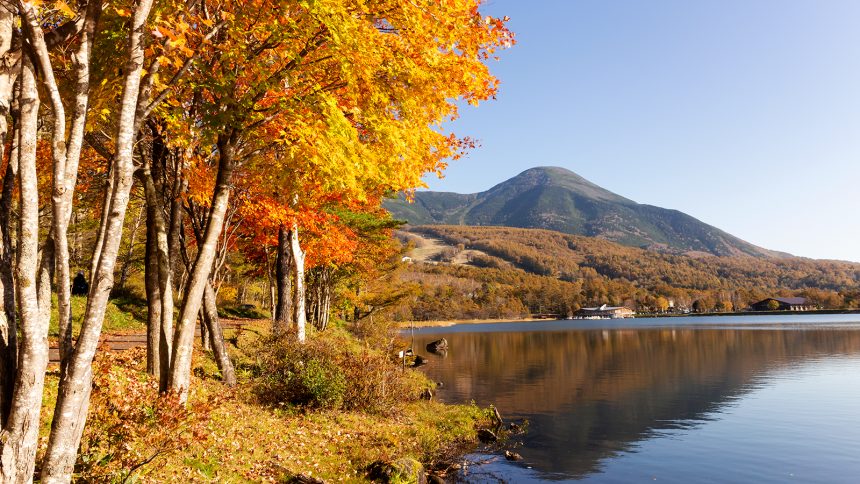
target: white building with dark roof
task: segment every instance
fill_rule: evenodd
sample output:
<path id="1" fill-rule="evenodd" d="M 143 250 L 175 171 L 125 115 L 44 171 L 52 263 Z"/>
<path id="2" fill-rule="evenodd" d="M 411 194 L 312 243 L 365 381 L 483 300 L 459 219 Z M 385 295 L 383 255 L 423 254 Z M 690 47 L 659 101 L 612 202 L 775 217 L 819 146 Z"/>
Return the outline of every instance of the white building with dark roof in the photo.
<path id="1" fill-rule="evenodd" d="M 634 317 L 634 311 L 624 306 L 617 307 L 609 306 L 604 304 L 599 307 L 587 308 L 583 308 L 578 311 L 576 316 L 580 319 L 611 319 L 630 318 Z"/>

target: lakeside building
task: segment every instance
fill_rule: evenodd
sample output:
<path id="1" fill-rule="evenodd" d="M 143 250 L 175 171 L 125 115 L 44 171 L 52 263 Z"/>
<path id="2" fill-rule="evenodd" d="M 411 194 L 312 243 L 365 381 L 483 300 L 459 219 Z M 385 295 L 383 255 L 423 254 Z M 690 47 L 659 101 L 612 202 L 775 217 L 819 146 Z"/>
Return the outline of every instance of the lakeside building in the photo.
<path id="1" fill-rule="evenodd" d="M 810 303 L 806 298 L 800 297 L 792 297 L 790 298 L 768 298 L 758 302 L 751 304 L 750 308 L 754 311 L 771 311 L 775 310 L 786 311 L 807 311 L 817 309 L 815 305 Z"/>
<path id="2" fill-rule="evenodd" d="M 626 307 L 612 307 L 604 304 L 599 307 L 587 308 L 582 308 L 576 313 L 576 317 L 580 319 L 603 319 L 608 318 L 612 319 L 629 318 L 634 317 L 634 311 Z"/>

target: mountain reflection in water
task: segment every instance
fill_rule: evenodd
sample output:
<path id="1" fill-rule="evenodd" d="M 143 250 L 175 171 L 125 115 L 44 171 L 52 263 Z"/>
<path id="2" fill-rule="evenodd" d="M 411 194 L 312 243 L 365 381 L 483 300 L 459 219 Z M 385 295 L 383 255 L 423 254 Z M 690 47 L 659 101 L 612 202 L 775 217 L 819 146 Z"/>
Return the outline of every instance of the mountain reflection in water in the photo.
<path id="1" fill-rule="evenodd" d="M 567 329 L 555 330 L 544 324 L 541 330 L 530 330 L 527 322 L 503 331 L 491 328 L 425 329 L 415 335 L 415 349 L 422 349 L 429 342 L 444 335 L 451 347 L 445 358 L 433 357 L 425 372 L 444 385 L 437 394 L 445 401 L 496 405 L 508 419 L 528 418 L 531 426 L 520 451 L 525 459 L 520 469 L 530 465 L 536 470 L 535 479 L 575 479 L 598 476 L 619 456 L 640 452 L 642 443 L 661 438 L 689 438 L 709 422 L 717 421 L 750 395 L 783 379 L 800 381 L 789 375 L 803 366 L 833 359 L 846 359 L 860 371 L 860 331 L 853 329 L 790 329 L 778 328 L 730 329 L 654 326 L 643 328 L 575 329 L 570 322 L 559 322 Z M 860 416 L 847 423 L 852 434 L 847 443 L 860 452 Z M 670 474 L 687 464 L 681 448 L 673 454 L 678 461 L 658 464 Z M 735 477 L 760 479 L 755 463 L 738 455 L 737 469 L 750 466 L 750 473 Z M 752 428 L 767 419 L 751 418 L 753 424 L 725 432 L 766 434 L 772 430 Z M 714 459 L 732 463 L 732 449 L 719 449 L 719 438 L 713 443 Z M 772 412 L 778 413 L 800 403 L 776 401 Z M 767 462 L 767 449 L 759 449 L 758 461 Z M 699 462 L 699 466 L 719 468 L 719 462 Z M 831 478 L 841 476 L 847 469 L 834 469 Z M 860 462 L 849 462 L 852 471 L 860 470 Z M 808 437 L 827 439 L 822 435 Z"/>

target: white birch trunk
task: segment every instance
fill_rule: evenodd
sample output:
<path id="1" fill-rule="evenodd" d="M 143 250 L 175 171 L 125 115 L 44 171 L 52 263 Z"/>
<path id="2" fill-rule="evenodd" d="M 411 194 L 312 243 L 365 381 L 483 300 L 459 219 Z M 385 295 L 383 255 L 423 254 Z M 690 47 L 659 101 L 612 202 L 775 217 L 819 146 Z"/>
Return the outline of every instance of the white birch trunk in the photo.
<path id="1" fill-rule="evenodd" d="M 234 160 L 233 159 L 237 134 L 234 130 L 229 136 L 225 134 L 220 135 L 218 140 L 219 166 L 215 187 L 202 242 L 199 246 L 196 259 L 187 284 L 185 297 L 181 311 L 174 341 L 170 379 L 170 389 L 179 393 L 181 402 L 187 401 L 190 381 L 194 334 L 194 327 L 202 304 L 202 300 L 216 253 L 218 240 L 223 227 L 229 199 Z"/>
<path id="2" fill-rule="evenodd" d="M 306 338 L 306 315 L 304 275 L 305 255 L 299 241 L 298 226 L 294 222 L 290 235 L 290 240 L 293 262 L 295 288 L 293 305 L 294 315 L 297 331 L 297 335 L 299 342 L 303 343 Z"/>
<path id="3" fill-rule="evenodd" d="M 292 261 L 290 247 L 290 237 L 288 232 L 284 226 L 279 227 L 276 260 L 276 271 L 275 284 L 277 296 L 273 311 L 274 318 L 273 329 L 273 334 L 278 335 L 285 334 L 288 330 L 293 319 L 292 308 L 292 294 L 291 273 Z"/>
<path id="4" fill-rule="evenodd" d="M 65 482 L 70 481 L 87 414 L 92 383 L 92 363 L 98 344 L 109 294 L 113 285 L 113 275 L 132 183 L 133 170 L 133 148 L 136 134 L 134 130 L 144 52 L 143 40 L 145 24 L 152 6 L 152 0 L 140 0 L 133 14 L 129 36 L 128 51 L 116 142 L 116 152 L 113 167 L 114 183 L 103 243 L 91 287 L 79 338 L 68 360 L 67 371 L 60 383 L 50 436 L 42 470 L 42 478 L 44 483 Z"/>
<path id="5" fill-rule="evenodd" d="M 18 147 L 19 163 L 19 185 L 20 207 L 16 272 L 16 285 L 21 337 L 19 344 L 19 362 L 11 408 L 7 423 L 0 436 L 0 482 L 7 483 L 32 482 L 38 441 L 39 420 L 46 367 L 48 362 L 47 320 L 40 320 L 37 286 L 38 242 L 39 231 L 38 194 L 36 167 L 36 151 L 39 102 L 33 66 L 29 59 L 23 59 L 19 100 L 20 106 L 20 123 Z"/>
<path id="6" fill-rule="evenodd" d="M 15 314 L 15 306 L 11 234 L 11 213 L 13 192 L 17 178 L 17 147 L 18 141 L 13 134 L 9 154 L 5 153 L 4 149 L 0 149 L 0 153 L 7 155 L 9 161 L 3 178 L 2 193 L 0 197 L 0 432 L 4 427 L 11 408 L 17 362 L 16 342 L 17 334 Z M 14 16 L 6 9 L 0 9 L 0 143 L 5 147 L 8 134 L 7 118 L 11 113 L 13 86 L 20 70 L 17 52 L 10 52 L 12 44 Z"/>

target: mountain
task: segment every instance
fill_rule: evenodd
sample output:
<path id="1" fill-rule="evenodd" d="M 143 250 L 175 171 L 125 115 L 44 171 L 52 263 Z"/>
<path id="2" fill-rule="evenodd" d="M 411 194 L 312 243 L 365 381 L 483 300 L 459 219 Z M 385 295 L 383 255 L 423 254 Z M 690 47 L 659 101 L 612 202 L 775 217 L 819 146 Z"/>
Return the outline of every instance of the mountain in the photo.
<path id="1" fill-rule="evenodd" d="M 681 212 L 635 202 L 602 188 L 571 171 L 560 167 L 537 167 L 528 170 L 483 192 L 475 194 L 463 194 L 427 191 L 417 192 L 413 203 L 407 202 L 404 197 L 388 200 L 383 204 L 395 218 L 405 220 L 414 225 L 439 225 L 501 226 L 548 229 L 570 234 L 598 237 L 625 245 L 678 253 L 706 253 L 720 256 L 745 255 L 760 257 L 782 257 L 788 255 L 758 247 Z"/>

